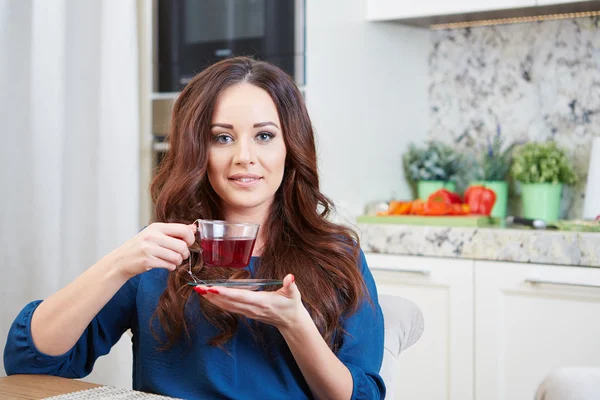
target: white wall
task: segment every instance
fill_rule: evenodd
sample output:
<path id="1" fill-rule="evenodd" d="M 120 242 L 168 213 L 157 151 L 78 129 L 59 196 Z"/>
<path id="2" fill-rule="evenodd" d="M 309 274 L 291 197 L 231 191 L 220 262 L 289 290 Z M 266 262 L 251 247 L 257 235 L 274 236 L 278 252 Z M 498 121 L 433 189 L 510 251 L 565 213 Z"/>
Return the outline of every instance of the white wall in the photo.
<path id="1" fill-rule="evenodd" d="M 138 232 L 138 107 L 135 2 L 115 0 L 101 2 L 72 0 L 0 0 L 0 133 L 3 144 L 0 151 L 0 173 L 2 205 L 0 213 L 0 350 L 4 349 L 9 328 L 22 307 L 32 300 L 46 298 L 73 280 L 99 259 Z M 131 387 L 131 342 L 128 336 L 109 357 L 100 359 L 90 381 Z M 6 373 L 0 356 L 0 376 Z"/>
<path id="2" fill-rule="evenodd" d="M 427 105 L 428 68 L 427 59 L 430 46 L 429 30 L 390 23 L 365 22 L 363 0 L 306 0 L 306 100 L 313 123 L 317 131 L 322 191 L 336 203 L 339 213 L 345 217 L 361 214 L 366 203 L 379 200 L 389 200 L 394 194 L 396 198 L 409 198 L 410 192 L 403 175 L 401 157 L 410 141 L 425 141 L 428 114 Z"/>

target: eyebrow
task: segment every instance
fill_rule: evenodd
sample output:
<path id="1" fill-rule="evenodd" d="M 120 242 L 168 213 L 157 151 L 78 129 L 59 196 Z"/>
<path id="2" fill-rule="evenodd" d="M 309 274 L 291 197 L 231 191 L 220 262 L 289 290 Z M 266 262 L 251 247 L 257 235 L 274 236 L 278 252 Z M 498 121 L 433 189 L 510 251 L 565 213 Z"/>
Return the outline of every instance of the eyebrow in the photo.
<path id="1" fill-rule="evenodd" d="M 277 129 L 281 129 L 274 122 L 268 121 L 267 122 L 263 122 L 257 123 L 252 126 L 255 128 L 259 128 L 267 126 L 273 126 L 277 128 Z M 217 123 L 213 123 L 215 124 L 211 124 L 211 129 L 215 127 L 220 127 L 226 129 L 234 129 L 233 125 L 229 124 Z"/>
<path id="2" fill-rule="evenodd" d="M 279 129 L 279 128 L 274 122 L 266 121 L 268 122 L 263 122 L 254 124 L 253 127 L 258 128 L 266 126 L 273 126 Z"/>

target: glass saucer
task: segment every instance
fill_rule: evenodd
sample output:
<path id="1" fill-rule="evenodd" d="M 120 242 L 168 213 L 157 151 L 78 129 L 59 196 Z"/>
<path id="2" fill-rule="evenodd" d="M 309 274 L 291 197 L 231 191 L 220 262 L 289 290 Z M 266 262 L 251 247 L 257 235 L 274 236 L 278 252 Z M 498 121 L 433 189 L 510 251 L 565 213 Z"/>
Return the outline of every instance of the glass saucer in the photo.
<path id="1" fill-rule="evenodd" d="M 188 282 L 187 284 L 191 286 L 221 287 L 228 287 L 253 291 L 257 291 L 269 286 L 280 286 L 283 284 L 283 280 L 265 279 L 219 279 L 217 280 L 199 280 L 196 282 Z"/>

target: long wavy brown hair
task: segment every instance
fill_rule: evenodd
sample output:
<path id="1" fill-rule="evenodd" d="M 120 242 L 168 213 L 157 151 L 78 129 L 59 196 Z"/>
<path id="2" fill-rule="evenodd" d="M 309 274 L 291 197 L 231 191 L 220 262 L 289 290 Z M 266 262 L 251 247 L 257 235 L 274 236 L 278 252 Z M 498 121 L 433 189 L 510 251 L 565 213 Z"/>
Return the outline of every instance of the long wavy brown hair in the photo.
<path id="1" fill-rule="evenodd" d="M 340 324 L 341 319 L 355 312 L 367 291 L 357 264 L 359 255 L 359 239 L 354 231 L 331 222 L 327 218 L 333 207 L 331 201 L 320 192 L 314 133 L 302 96 L 292 79 L 276 66 L 244 57 L 238 57 L 221 61 L 209 67 L 199 74 L 184 88 L 174 105 L 169 134 L 170 149 L 161 164 L 151 185 L 151 192 L 155 205 L 155 221 L 189 223 L 197 219 L 224 219 L 219 198 L 210 185 L 207 175 L 211 120 L 217 97 L 224 89 L 239 83 L 249 83 L 266 91 L 275 103 L 280 118 L 287 153 L 282 183 L 276 193 L 265 224 L 260 229 L 265 235 L 265 246 L 255 269 L 255 277 L 281 279 L 289 273 L 294 274 L 303 302 L 323 337 L 335 352 L 341 344 L 344 332 Z M 170 347 L 185 336 L 190 339 L 190 324 L 185 317 L 185 308 L 192 293 L 186 268 L 180 268 L 169 276 L 166 289 L 161 296 L 155 313 L 164 331 L 163 340 L 164 348 Z M 216 307 L 205 299 L 195 295 L 199 299 L 202 312 L 207 320 L 221 332 L 210 341 L 212 345 L 222 346 L 236 333 L 239 317 Z M 220 268 L 204 268 L 201 261 L 192 267 L 194 274 L 201 279 L 219 279 L 240 276 L 240 271 Z"/>

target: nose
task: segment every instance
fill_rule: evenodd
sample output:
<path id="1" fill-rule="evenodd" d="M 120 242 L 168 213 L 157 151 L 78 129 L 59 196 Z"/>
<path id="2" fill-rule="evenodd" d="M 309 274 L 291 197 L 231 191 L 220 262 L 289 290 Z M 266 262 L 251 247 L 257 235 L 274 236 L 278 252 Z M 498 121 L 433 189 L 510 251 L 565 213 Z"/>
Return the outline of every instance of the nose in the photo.
<path id="1" fill-rule="evenodd" d="M 237 144 L 236 155 L 235 153 L 234 160 L 236 165 L 253 165 L 255 162 L 256 153 L 255 149 L 251 140 L 240 140 Z"/>

